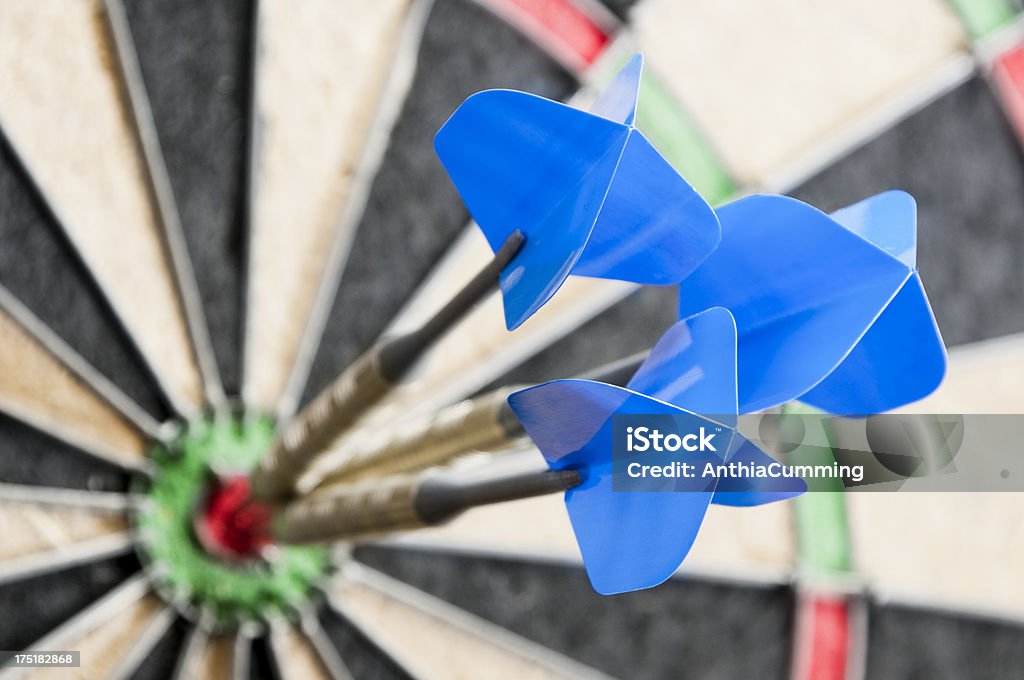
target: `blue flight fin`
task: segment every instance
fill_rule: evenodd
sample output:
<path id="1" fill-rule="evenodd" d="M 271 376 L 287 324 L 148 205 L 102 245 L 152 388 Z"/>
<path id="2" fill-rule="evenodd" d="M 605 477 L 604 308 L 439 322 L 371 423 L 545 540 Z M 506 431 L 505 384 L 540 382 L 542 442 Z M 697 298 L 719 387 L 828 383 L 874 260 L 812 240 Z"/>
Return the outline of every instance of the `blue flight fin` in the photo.
<path id="1" fill-rule="evenodd" d="M 944 345 L 917 269 L 888 304 L 868 331 L 841 364 L 818 385 L 800 398 L 804 402 L 831 413 L 854 415 L 865 415 L 891 410 L 925 397 L 937 388 L 944 377 L 947 360 Z M 910 195 L 900 191 L 888 191 L 833 213 L 834 218 L 852 231 L 862 236 L 912 268 L 916 267 L 917 218 L 916 202 Z"/>
<path id="2" fill-rule="evenodd" d="M 735 428 L 737 409 L 736 348 L 736 325 L 731 313 L 724 308 L 716 307 L 676 322 L 657 342 L 644 362 L 627 385 L 628 389 L 677 406 L 691 412 L 701 414 Z"/>
<path id="3" fill-rule="evenodd" d="M 602 117 L 631 127 L 635 125 L 636 110 L 644 61 L 642 54 L 636 54 L 625 64 L 602 92 L 591 107 L 590 112 Z"/>
<path id="4" fill-rule="evenodd" d="M 502 273 L 500 284 L 504 299 L 507 328 L 514 329 L 541 307 L 556 292 L 583 251 L 601 209 L 629 131 L 627 126 L 536 96 L 514 91 L 492 90 L 470 96 L 435 135 L 435 150 L 492 249 L 496 251 L 517 228 L 527 235 L 523 248 Z"/>
<path id="5" fill-rule="evenodd" d="M 574 275 L 623 280 L 652 285 L 671 285 L 682 281 L 715 250 L 722 238 L 718 218 L 708 203 L 687 183 L 638 130 L 632 129 L 601 212 L 584 252 L 572 270 Z"/>
<path id="6" fill-rule="evenodd" d="M 732 476 L 719 479 L 712 501 L 714 504 L 740 507 L 750 507 L 793 498 L 807 492 L 807 484 L 803 479 L 787 477 L 749 477 Z M 765 453 L 755 444 L 737 433 L 733 439 L 728 461 L 754 466 L 768 470 L 770 465 L 777 462 Z"/>
<path id="7" fill-rule="evenodd" d="M 738 334 L 738 373 L 740 414 L 771 407 L 800 397 L 833 371 L 850 352 L 910 275 L 906 265 L 818 210 L 798 200 L 781 196 L 759 195 L 740 199 L 717 210 L 724 234 L 719 248 L 680 285 L 680 317 L 714 305 L 726 306 L 735 316 Z"/>
<path id="8" fill-rule="evenodd" d="M 849 415 L 868 415 L 891 410 L 923 398 L 935 390 L 945 377 L 947 354 L 918 273 L 915 271 L 860 341 L 837 368 L 815 387 L 799 398 L 802 401 L 830 413 Z"/>
<path id="9" fill-rule="evenodd" d="M 652 587 L 666 580 L 677 570 L 694 542 L 714 492 L 713 486 L 674 491 L 629 492 L 613 491 L 612 428 L 613 416 L 627 414 L 666 414 L 708 424 L 712 423 L 664 402 L 615 386 L 584 380 L 558 380 L 517 392 L 508 397 L 510 405 L 552 469 L 579 469 L 583 478 L 582 484 L 566 492 L 565 503 L 591 584 L 601 594 L 612 594 Z"/>
<path id="10" fill-rule="evenodd" d="M 643 283 L 676 284 L 715 248 L 721 236 L 715 213 L 633 126 L 642 60 L 638 55 L 625 66 L 589 113 L 522 92 L 495 89 L 470 96 L 435 135 L 435 151 L 493 250 L 497 250 L 515 229 L 527 235 L 525 245 L 500 276 L 507 328 L 514 330 L 549 300 L 571 273 Z"/>
<path id="11" fill-rule="evenodd" d="M 917 241 L 917 207 L 915 199 L 908 193 L 897 190 L 891 190 L 870 197 L 852 205 L 833 212 L 830 216 L 848 229 L 868 240 L 902 262 L 908 267 L 916 267 Z"/>

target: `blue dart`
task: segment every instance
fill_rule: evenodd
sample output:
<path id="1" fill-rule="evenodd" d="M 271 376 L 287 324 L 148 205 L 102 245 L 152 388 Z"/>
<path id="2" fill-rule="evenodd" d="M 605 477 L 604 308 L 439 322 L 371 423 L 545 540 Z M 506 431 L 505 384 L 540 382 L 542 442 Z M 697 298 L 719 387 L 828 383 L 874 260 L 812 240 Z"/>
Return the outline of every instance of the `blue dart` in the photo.
<path id="1" fill-rule="evenodd" d="M 940 384 L 945 372 L 946 352 L 916 267 L 916 204 L 910 194 L 890 190 L 829 215 L 793 198 L 769 195 L 748 196 L 718 209 L 723 237 L 719 248 L 679 285 L 680 317 L 717 304 L 729 308 L 737 321 L 739 412 L 744 413 L 770 408 L 797 399 L 831 413 L 852 415 L 883 412 L 925 397 Z"/>
<path id="2" fill-rule="evenodd" d="M 492 249 L 496 251 L 516 229 L 526 234 L 525 245 L 499 275 L 507 329 L 516 329 L 553 296 L 570 274 L 658 285 L 678 284 L 717 247 L 721 235 L 716 213 L 633 126 L 643 57 L 636 55 L 619 73 L 588 112 L 527 93 L 507 90 L 487 90 L 470 96 L 435 135 L 435 151 Z"/>
<path id="3" fill-rule="evenodd" d="M 803 480 L 738 477 L 646 480 L 633 486 L 613 453 L 614 419 L 635 414 L 662 420 L 678 432 L 692 432 L 714 448 L 674 456 L 694 465 L 733 463 L 762 466 L 777 463 L 736 432 L 737 408 L 735 322 L 727 309 L 715 308 L 677 322 L 665 333 L 638 369 L 631 359 L 622 371 L 617 365 L 597 372 L 606 380 L 627 373 L 632 376 L 626 388 L 590 380 L 558 380 L 508 394 L 508 388 L 453 406 L 453 410 L 365 449 L 355 448 L 336 476 L 287 507 L 277 518 L 274 529 L 277 540 L 301 543 L 340 540 L 443 523 L 470 507 L 567 490 L 565 504 L 594 589 L 607 594 L 655 586 L 673 574 L 688 553 L 710 503 L 749 506 L 790 498 L 807 490 Z M 437 468 L 470 451 L 505 446 L 526 431 L 546 459 L 548 470 L 509 476 L 464 476 L 456 469 Z"/>
<path id="4" fill-rule="evenodd" d="M 764 465 L 775 462 L 735 431 L 737 413 L 736 326 L 728 309 L 713 308 L 677 323 L 664 335 L 626 388 L 588 380 L 555 380 L 511 394 L 507 401 L 553 471 L 577 470 L 582 482 L 565 493 L 565 502 L 591 584 L 602 595 L 653 587 L 670 577 L 680 566 L 695 540 L 708 506 L 713 502 L 735 505 L 755 505 L 798 495 L 807 489 L 802 479 L 773 480 L 724 478 L 720 489 L 717 478 L 663 478 L 656 482 L 631 480 L 630 465 L 642 459 L 612 454 L 624 432 L 615 419 L 634 415 L 659 422 L 668 421 L 674 431 L 717 432 L 718 444 L 714 451 L 695 451 L 672 456 L 698 467 L 733 462 Z"/>

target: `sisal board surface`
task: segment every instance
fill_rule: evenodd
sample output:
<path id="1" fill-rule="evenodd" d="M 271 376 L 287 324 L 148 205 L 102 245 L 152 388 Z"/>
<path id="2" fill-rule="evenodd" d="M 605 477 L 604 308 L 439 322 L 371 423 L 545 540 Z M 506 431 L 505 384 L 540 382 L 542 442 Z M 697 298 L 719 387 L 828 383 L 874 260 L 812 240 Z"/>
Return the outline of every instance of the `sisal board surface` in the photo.
<path id="1" fill-rule="evenodd" d="M 161 419 L 167 417 L 167 409 L 143 363 L 85 268 L 25 174 L 17 165 L 11 148 L 0 139 L 0 244 L 0 283 L 61 338 L 154 417 Z"/>
<path id="2" fill-rule="evenodd" d="M 145 438 L 106 403 L 73 375 L 10 317 L 0 312 L 0 386 L 0 398 L 14 406 L 70 429 L 87 439 L 100 443 L 125 454 L 142 455 L 148 448 Z"/>
<path id="3" fill-rule="evenodd" d="M 785 0 L 778 2 L 648 0 L 632 10 L 633 28 L 640 47 L 662 75 L 664 83 L 686 105 L 740 183 L 755 184 L 796 159 L 858 117 L 925 74 L 965 44 L 963 32 L 951 10 L 940 0 L 907 0 L 896 3 L 885 0 Z"/>
<path id="4" fill-rule="evenodd" d="M 529 659 L 492 644 L 485 638 L 397 599 L 391 598 L 378 590 L 339 579 L 335 592 L 344 603 L 363 624 L 370 626 L 394 642 L 409 666 L 416 672 L 432 680 L 510 679 L 537 680 L 559 677 Z"/>
<path id="5" fill-rule="evenodd" d="M 0 414 L 0 483 L 24 485 L 37 485 L 51 487 L 98 491 L 122 492 L 127 490 L 129 481 L 128 476 L 121 468 L 88 455 L 21 422 L 4 414 Z"/>
<path id="6" fill-rule="evenodd" d="M 299 3 L 271 0 L 260 4 L 257 110 L 261 130 L 251 242 L 245 397 L 253 407 L 272 412 L 281 396 L 293 364 L 341 217 L 382 93 L 402 25 L 410 6 L 409 0 L 388 0 L 374 3 L 322 0 Z"/>
<path id="7" fill-rule="evenodd" d="M 79 510 L 58 509 L 26 503 L 0 502 L 0 535 L 4 536 L 0 547 L 0 560 L 7 560 L 67 546 L 71 544 L 127 530 L 128 526 L 125 518 L 121 515 L 93 514 Z"/>
<path id="8" fill-rule="evenodd" d="M 787 678 L 789 646 L 792 632 L 791 594 L 784 588 L 755 588 L 721 585 L 689 580 L 672 580 L 654 589 L 608 597 L 594 593 L 581 569 L 554 565 L 526 564 L 504 560 L 366 548 L 356 554 L 361 561 L 510 630 L 614 676 L 631 678 L 730 677 Z"/>
<path id="9" fill-rule="evenodd" d="M 151 0 L 124 0 L 125 10 L 175 199 L 224 387 L 229 394 L 238 394 L 241 368 L 242 271 L 246 233 L 246 181 L 249 136 L 250 66 L 252 55 L 253 2 L 246 0 L 225 0 L 208 3 L 155 2 Z"/>
<path id="10" fill-rule="evenodd" d="M 361 631 L 329 607 L 324 607 L 320 613 L 320 621 L 325 634 L 335 648 L 346 665 L 355 677 L 370 677 L 382 680 L 408 680 L 409 676 L 402 667 L 393 660 Z"/>
<path id="11" fill-rule="evenodd" d="M 0 25 L 0 90 L 6 94 L 0 104 L 0 124 L 22 154 L 95 275 L 151 363 L 179 393 L 196 405 L 201 401 L 200 379 L 192 358 L 187 330 L 179 307 L 169 264 L 165 257 L 160 228 L 149 200 L 144 166 L 135 143 L 131 120 L 117 83 L 112 53 L 97 0 L 12 0 L 4 4 L 4 20 Z"/>
<path id="12" fill-rule="evenodd" d="M 16 612 L 17 616 L 0 617 L 0 647 L 4 650 L 17 650 L 25 648 L 121 584 L 139 569 L 139 563 L 133 554 L 93 562 L 29 579 L 0 586 L 0 612 Z"/>
<path id="13" fill-rule="evenodd" d="M 149 595 L 133 603 L 109 620 L 77 640 L 68 642 L 68 646 L 80 652 L 80 667 L 75 669 L 59 668 L 39 669 L 28 676 L 34 680 L 39 680 L 75 678 L 81 680 L 92 680 L 96 678 L 109 677 L 110 672 L 115 670 L 122 657 L 132 646 L 138 636 L 142 633 L 150 619 L 162 606 L 162 601 L 154 595 Z"/>

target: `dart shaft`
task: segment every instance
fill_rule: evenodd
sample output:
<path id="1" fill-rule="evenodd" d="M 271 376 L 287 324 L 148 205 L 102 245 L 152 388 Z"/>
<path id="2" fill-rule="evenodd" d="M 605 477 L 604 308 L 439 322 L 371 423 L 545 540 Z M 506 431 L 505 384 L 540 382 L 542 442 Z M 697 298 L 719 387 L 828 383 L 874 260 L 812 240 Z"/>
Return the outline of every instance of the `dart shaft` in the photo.
<path id="1" fill-rule="evenodd" d="M 496 286 L 501 272 L 523 246 L 526 237 L 519 230 L 511 234 L 488 264 L 445 305 L 418 329 L 393 339 L 378 343 L 353 363 L 292 420 L 252 476 L 252 490 L 256 496 L 269 500 L 285 498 L 294 493 L 296 481 L 313 460 L 360 417 L 381 400 L 426 351 L 448 330 Z"/>
<path id="2" fill-rule="evenodd" d="M 445 465 L 463 456 L 478 452 L 499 450 L 525 434 L 506 403 L 507 395 L 517 388 L 504 387 L 473 399 L 468 399 L 441 410 L 438 414 L 418 419 L 395 428 L 383 429 L 353 441 L 339 451 L 339 458 L 329 466 L 329 471 L 317 482 L 317 486 L 328 486 L 334 484 L 422 470 L 434 466 Z"/>
<path id="3" fill-rule="evenodd" d="M 546 470 L 489 479 L 466 481 L 451 476 L 425 473 L 392 477 L 352 484 L 340 485 L 292 503 L 279 512 L 271 529 L 276 540 L 283 543 L 315 543 L 348 540 L 385 533 L 437 525 L 450 520 L 469 508 L 564 491 L 581 483 L 580 472 L 573 470 L 554 471 Z"/>

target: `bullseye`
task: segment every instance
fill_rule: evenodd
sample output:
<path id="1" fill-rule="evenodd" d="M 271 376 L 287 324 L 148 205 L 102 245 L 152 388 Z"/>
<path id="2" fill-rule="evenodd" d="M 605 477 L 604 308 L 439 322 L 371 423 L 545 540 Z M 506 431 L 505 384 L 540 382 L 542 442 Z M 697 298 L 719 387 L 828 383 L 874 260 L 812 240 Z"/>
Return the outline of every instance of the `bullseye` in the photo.
<path id="1" fill-rule="evenodd" d="M 248 476 L 237 475 L 228 477 L 214 477 L 211 482 L 207 497 L 197 508 L 194 520 L 194 527 L 197 538 L 207 552 L 217 557 L 231 561 L 243 561 L 257 559 L 263 555 L 263 549 L 272 543 L 269 530 L 272 509 L 268 506 L 250 497 Z"/>

